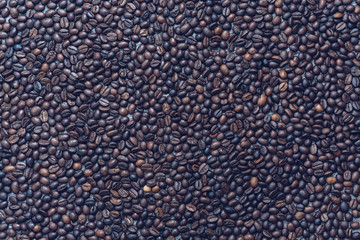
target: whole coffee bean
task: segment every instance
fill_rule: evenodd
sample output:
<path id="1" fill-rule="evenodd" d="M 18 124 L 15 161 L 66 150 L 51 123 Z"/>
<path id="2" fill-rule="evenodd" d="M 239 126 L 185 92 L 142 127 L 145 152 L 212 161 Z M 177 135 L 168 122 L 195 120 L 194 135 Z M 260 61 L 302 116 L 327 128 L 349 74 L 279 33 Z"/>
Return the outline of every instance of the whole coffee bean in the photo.
<path id="1" fill-rule="evenodd" d="M 286 82 L 282 82 L 281 84 L 280 82 L 279 89 L 282 93 L 283 92 L 286 91 L 288 87 L 288 83 Z"/>

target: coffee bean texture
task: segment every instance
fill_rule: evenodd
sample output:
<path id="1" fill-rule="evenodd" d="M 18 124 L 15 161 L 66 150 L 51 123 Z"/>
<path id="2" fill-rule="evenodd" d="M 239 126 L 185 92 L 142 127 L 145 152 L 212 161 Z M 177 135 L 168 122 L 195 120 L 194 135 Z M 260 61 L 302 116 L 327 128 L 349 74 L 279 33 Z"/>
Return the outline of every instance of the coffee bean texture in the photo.
<path id="1" fill-rule="evenodd" d="M 360 0 L 46 0 L 0 0 L 0 239 L 13 240 L 303 240 L 360 240 Z"/>

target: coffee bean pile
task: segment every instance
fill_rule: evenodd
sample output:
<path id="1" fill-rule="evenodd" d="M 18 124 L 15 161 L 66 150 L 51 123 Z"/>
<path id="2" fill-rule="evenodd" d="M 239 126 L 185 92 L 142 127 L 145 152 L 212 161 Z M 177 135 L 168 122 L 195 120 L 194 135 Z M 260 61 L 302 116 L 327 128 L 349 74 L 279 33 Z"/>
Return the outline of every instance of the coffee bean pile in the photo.
<path id="1" fill-rule="evenodd" d="M 196 240 L 329 239 L 340 240 L 360 239 L 360 35 L 360 0 L 206 0 L 202 1 L 162 0 L 0 0 L 0 239 L 19 240 L 97 240 Z"/>

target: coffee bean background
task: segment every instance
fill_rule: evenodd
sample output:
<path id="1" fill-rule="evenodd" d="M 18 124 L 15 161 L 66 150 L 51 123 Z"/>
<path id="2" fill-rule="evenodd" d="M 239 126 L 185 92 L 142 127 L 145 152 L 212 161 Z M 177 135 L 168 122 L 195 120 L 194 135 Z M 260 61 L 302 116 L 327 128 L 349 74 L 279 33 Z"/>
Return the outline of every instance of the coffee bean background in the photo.
<path id="1" fill-rule="evenodd" d="M 203 1 L 161 0 L 0 0 L 0 239 L 120 240 L 247 240 L 280 239 L 340 240 L 360 239 L 360 98 L 360 0 L 207 0 Z"/>

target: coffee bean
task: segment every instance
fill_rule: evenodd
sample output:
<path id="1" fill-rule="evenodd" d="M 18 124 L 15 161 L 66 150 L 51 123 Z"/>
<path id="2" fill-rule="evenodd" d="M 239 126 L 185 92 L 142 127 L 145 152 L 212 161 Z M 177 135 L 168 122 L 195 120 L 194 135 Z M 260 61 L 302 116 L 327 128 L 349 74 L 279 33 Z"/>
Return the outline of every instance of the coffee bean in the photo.
<path id="1" fill-rule="evenodd" d="M 156 229 L 154 228 L 150 228 L 150 230 L 149 231 L 152 236 L 156 237 L 160 236 L 160 232 Z"/>
<path id="2" fill-rule="evenodd" d="M 252 177 L 251 180 L 251 186 L 253 187 L 257 187 L 258 183 L 258 179 L 256 177 Z"/>
<path id="3" fill-rule="evenodd" d="M 170 220 L 166 222 L 166 226 L 172 228 L 177 227 L 179 223 L 175 220 Z"/>
<path id="4" fill-rule="evenodd" d="M 315 191 L 315 190 L 314 186 L 310 183 L 309 182 L 306 186 L 306 189 L 309 194 L 313 194 Z"/>
<path id="5" fill-rule="evenodd" d="M 113 42 L 117 40 L 117 36 L 116 33 L 112 32 L 111 32 L 107 34 L 107 39 L 108 41 Z"/>
<path id="6" fill-rule="evenodd" d="M 257 104 L 260 108 L 261 107 L 265 105 L 266 103 L 266 96 L 263 94 L 262 93 L 257 102 Z"/>
<path id="7" fill-rule="evenodd" d="M 345 29 L 346 25 L 344 22 L 341 22 L 336 25 L 336 29 L 337 31 L 341 31 Z"/>
<path id="8" fill-rule="evenodd" d="M 282 93 L 283 92 L 286 91 L 288 87 L 288 83 L 286 82 L 282 82 L 281 84 L 280 82 L 279 89 Z"/>
<path id="9" fill-rule="evenodd" d="M 304 217 L 304 213 L 302 212 L 299 212 L 295 213 L 295 219 L 299 220 L 303 218 Z"/>
<path id="10" fill-rule="evenodd" d="M 209 168 L 207 164 L 206 163 L 202 163 L 204 164 L 201 164 L 198 171 L 199 171 L 199 173 L 203 175 L 203 174 L 207 173 Z"/>
<path id="11" fill-rule="evenodd" d="M 63 28 L 68 28 L 69 26 L 69 22 L 68 18 L 64 17 L 63 16 L 60 20 L 60 26 Z"/>

